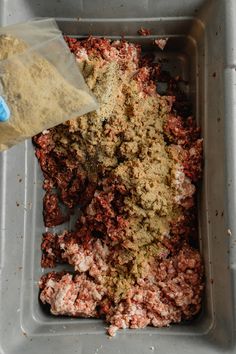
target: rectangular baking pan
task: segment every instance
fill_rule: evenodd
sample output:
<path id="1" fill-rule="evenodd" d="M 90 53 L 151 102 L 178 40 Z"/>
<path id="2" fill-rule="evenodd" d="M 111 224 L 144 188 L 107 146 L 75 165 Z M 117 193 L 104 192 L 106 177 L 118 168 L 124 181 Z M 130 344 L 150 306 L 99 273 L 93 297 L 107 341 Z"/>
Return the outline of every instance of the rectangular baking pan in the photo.
<path id="1" fill-rule="evenodd" d="M 139 0 L 119 1 L 65 0 L 0 0 L 0 26 L 37 17 L 55 17 L 60 27 L 65 34 L 83 37 L 90 35 L 105 36 L 118 39 L 122 34 L 127 40 L 141 43 L 145 51 L 153 50 L 152 41 L 157 38 L 168 36 L 169 40 L 164 53 L 156 48 L 155 56 L 169 59 L 166 67 L 173 75 L 178 74 L 188 81 L 186 88 L 194 108 L 194 113 L 201 128 L 204 141 L 204 175 L 199 197 L 199 237 L 201 253 L 204 259 L 206 276 L 206 286 L 203 308 L 201 314 L 191 322 L 160 329 L 149 327 L 145 329 L 120 331 L 115 338 L 110 339 L 105 335 L 106 324 L 100 320 L 59 318 L 48 315 L 41 308 L 38 301 L 38 280 L 44 271 L 40 267 L 41 253 L 40 249 L 41 235 L 44 230 L 42 215 L 42 177 L 30 139 L 0 155 L 0 255 L 0 351 L 5 354 L 72 353 L 90 354 L 95 353 L 176 353 L 235 353 L 235 321 L 236 313 L 235 300 L 236 287 L 235 283 L 236 255 L 236 197 L 235 192 L 236 152 L 235 141 L 236 125 L 234 121 L 236 100 L 236 27 L 235 23 L 236 1 L 212 0 Z M 150 29 L 152 36 L 145 38 L 137 36 L 137 30 L 142 27 Z"/>

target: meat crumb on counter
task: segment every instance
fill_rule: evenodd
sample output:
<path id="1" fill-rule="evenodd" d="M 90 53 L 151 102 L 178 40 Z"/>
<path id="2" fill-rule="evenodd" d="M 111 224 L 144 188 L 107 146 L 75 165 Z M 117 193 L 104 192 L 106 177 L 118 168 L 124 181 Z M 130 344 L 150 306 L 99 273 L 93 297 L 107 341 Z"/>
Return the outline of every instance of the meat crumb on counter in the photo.
<path id="1" fill-rule="evenodd" d="M 76 220 L 73 229 L 67 230 L 63 225 L 60 232 L 55 233 L 50 229 L 43 233 L 41 266 L 45 268 L 54 268 L 59 264 L 69 264 L 73 270 L 60 272 L 52 271 L 42 276 L 39 282 L 40 301 L 49 307 L 51 314 L 78 317 L 89 317 L 104 318 L 109 325 L 108 334 L 114 336 L 120 328 L 143 328 L 147 326 L 161 327 L 191 319 L 200 312 L 204 285 L 204 273 L 202 260 L 197 245 L 197 222 L 196 193 L 202 173 L 203 142 L 193 117 L 186 114 L 186 97 L 174 91 L 177 81 L 161 73 L 161 66 L 142 56 L 141 47 L 123 40 L 111 41 L 107 39 L 90 37 L 82 40 L 66 37 L 69 47 L 73 53 L 89 87 L 93 92 L 100 105 L 98 110 L 43 132 L 33 138 L 37 155 L 44 177 L 43 187 L 45 191 L 43 216 L 46 227 L 50 228 L 62 224 L 73 216 Z M 159 95 L 156 88 L 164 76 L 168 77 L 167 95 Z M 149 30 L 140 29 L 140 35 L 150 35 Z M 164 48 L 166 41 L 159 39 L 157 45 Z"/>
<path id="2" fill-rule="evenodd" d="M 150 29 L 142 28 L 142 27 L 138 30 L 138 34 L 141 36 L 147 36 L 151 35 L 151 33 Z"/>
<path id="3" fill-rule="evenodd" d="M 168 39 L 169 38 L 159 38 L 161 39 L 156 39 L 154 42 L 154 44 L 158 46 L 161 50 L 165 50 L 164 49 L 167 43 Z"/>

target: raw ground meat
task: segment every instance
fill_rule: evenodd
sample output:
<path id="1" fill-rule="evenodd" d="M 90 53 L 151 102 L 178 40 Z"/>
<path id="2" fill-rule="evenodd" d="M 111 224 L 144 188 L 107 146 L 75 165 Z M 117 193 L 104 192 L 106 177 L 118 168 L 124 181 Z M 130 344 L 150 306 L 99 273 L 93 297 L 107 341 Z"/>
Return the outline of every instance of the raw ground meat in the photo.
<path id="1" fill-rule="evenodd" d="M 198 250 L 197 233 L 196 190 L 202 174 L 203 141 L 192 117 L 187 99 L 178 87 L 179 77 L 171 78 L 170 74 L 162 71 L 160 65 L 153 62 L 150 56 L 141 56 L 141 46 L 131 43 L 91 37 L 84 40 L 66 37 L 66 41 L 74 54 L 87 83 L 101 105 L 98 110 L 43 132 L 33 138 L 38 159 L 44 176 L 43 187 L 45 191 L 43 212 L 45 225 L 50 228 L 63 223 L 74 215 L 77 219 L 72 229 L 54 233 L 50 229 L 43 234 L 41 267 L 52 268 L 59 263 L 71 264 L 75 272 L 50 272 L 42 276 L 39 284 L 41 303 L 49 305 L 52 315 L 105 318 L 110 325 L 108 333 L 113 336 L 119 328 L 141 328 L 149 325 L 160 327 L 192 318 L 200 311 L 204 284 L 202 260 Z M 158 82 L 168 82 L 167 94 L 162 96 L 157 93 Z M 149 30 L 141 29 L 140 35 L 150 35 Z M 164 41 L 155 45 L 164 46 Z"/>
<path id="2" fill-rule="evenodd" d="M 183 319 L 188 319 L 195 314 L 199 312 L 201 304 L 201 299 L 203 287 L 202 282 L 202 266 L 200 257 L 197 251 L 191 249 L 186 245 L 173 257 L 169 258 L 158 264 L 153 264 L 148 278 L 138 280 L 136 285 L 130 289 L 125 300 L 121 301 L 118 306 L 110 307 L 106 314 L 106 318 L 111 324 L 109 331 L 109 335 L 114 335 L 117 329 L 122 328 L 142 328 L 151 325 L 158 327 L 168 326 L 170 323 L 179 322 Z"/>
<path id="3" fill-rule="evenodd" d="M 101 286 L 97 285 L 84 274 L 80 275 L 76 274 L 74 276 L 68 273 L 50 273 L 43 276 L 40 281 L 39 286 L 43 289 L 40 295 L 41 302 L 50 304 L 51 308 L 51 313 L 55 315 L 59 314 L 80 317 L 98 317 L 97 307 L 103 296 L 104 292 Z"/>
<path id="4" fill-rule="evenodd" d="M 161 39 L 157 39 L 154 41 L 155 45 L 157 45 L 161 50 L 165 50 L 164 49 L 167 43 L 168 39 L 169 38 L 159 38 Z"/>
<path id="5" fill-rule="evenodd" d="M 80 260 L 80 273 L 73 276 L 68 273 L 49 273 L 43 276 L 40 281 L 40 286 L 41 290 L 40 298 L 43 303 L 48 303 L 51 307 L 51 313 L 58 315 L 78 316 L 87 317 L 99 317 L 99 315 L 105 315 L 107 320 L 111 325 L 108 331 L 109 335 L 114 335 L 118 328 L 142 328 L 148 325 L 152 325 L 158 327 L 168 326 L 170 323 L 179 322 L 183 319 L 188 319 L 199 312 L 201 304 L 201 300 L 203 288 L 202 277 L 203 272 L 202 265 L 199 253 L 185 244 L 178 253 L 174 256 L 159 262 L 150 264 L 150 268 L 148 277 L 138 279 L 136 284 L 132 286 L 127 293 L 125 298 L 117 303 L 108 300 L 106 293 L 106 288 L 98 282 L 91 281 L 85 273 L 89 268 L 95 265 L 89 253 Z"/>
<path id="6" fill-rule="evenodd" d="M 147 36 L 151 35 L 151 33 L 150 29 L 142 28 L 142 27 L 138 30 L 138 34 L 141 36 Z"/>

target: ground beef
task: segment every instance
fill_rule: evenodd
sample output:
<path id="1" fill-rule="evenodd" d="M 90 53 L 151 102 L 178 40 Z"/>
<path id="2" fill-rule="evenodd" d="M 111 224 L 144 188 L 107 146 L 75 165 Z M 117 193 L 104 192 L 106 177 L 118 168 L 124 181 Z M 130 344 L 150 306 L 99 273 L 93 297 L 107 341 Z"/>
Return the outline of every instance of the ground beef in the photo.
<path id="1" fill-rule="evenodd" d="M 138 30 L 138 34 L 141 36 L 147 36 L 151 35 L 151 33 L 150 29 L 142 28 L 142 27 Z"/>
<path id="2" fill-rule="evenodd" d="M 58 204 L 60 200 L 67 209 L 73 209 L 79 202 L 80 198 L 82 198 L 82 194 L 90 181 L 88 178 L 86 169 L 82 166 L 80 162 L 83 161 L 83 156 L 79 156 L 73 146 L 73 141 L 69 141 L 69 138 L 64 137 L 62 140 L 59 132 L 55 133 L 53 129 L 52 129 L 34 137 L 33 140 L 36 146 L 36 155 L 40 163 L 44 176 L 44 189 L 48 192 L 45 203 L 47 203 L 48 198 L 56 211 L 57 208 L 57 213 L 60 214 Z M 53 224 L 53 219 L 47 226 L 49 227 L 57 225 L 61 223 L 58 215 L 58 222 Z M 52 193 L 53 189 L 57 189 L 57 200 L 51 196 L 55 193 Z M 50 214 L 49 209 L 46 214 Z M 47 209 L 47 205 L 45 204 L 45 209 Z M 45 214 L 44 218 L 48 218 Z"/>
<path id="3" fill-rule="evenodd" d="M 58 236 L 50 232 L 43 233 L 43 237 L 41 245 L 42 254 L 41 265 L 44 268 L 51 268 L 55 267 L 57 263 L 61 263 L 63 262 L 61 254 L 61 251 L 58 242 Z"/>
<path id="4" fill-rule="evenodd" d="M 149 277 L 138 279 L 137 283 L 130 288 L 125 298 L 117 304 L 112 303 L 106 295 L 107 288 L 95 281 L 87 278 L 85 272 L 96 264 L 92 255 L 92 249 L 82 256 L 78 254 L 78 269 L 82 274 L 73 276 L 68 273 L 49 273 L 43 276 L 40 282 L 40 287 L 42 290 L 40 297 L 41 301 L 50 305 L 51 313 L 57 315 L 81 316 L 86 317 L 98 317 L 99 315 L 105 315 L 107 320 L 111 325 L 108 331 L 109 335 L 114 335 L 117 330 L 121 328 L 142 328 L 148 325 L 152 325 L 158 327 L 168 326 L 171 322 L 179 322 L 184 319 L 189 319 L 200 311 L 202 293 L 203 289 L 202 280 L 203 269 L 199 253 L 185 244 L 176 255 L 158 263 L 154 262 L 150 265 Z M 103 248 L 101 253 L 103 258 L 107 256 Z"/>
<path id="5" fill-rule="evenodd" d="M 156 45 L 162 50 L 164 49 L 167 43 L 168 39 L 169 38 L 162 38 L 154 40 L 154 44 Z"/>
<path id="6" fill-rule="evenodd" d="M 50 310 L 53 315 L 66 315 L 78 317 L 98 317 L 97 307 L 103 296 L 104 292 L 101 286 L 97 285 L 92 281 L 87 278 L 85 274 L 80 275 L 76 274 L 74 276 L 68 273 L 50 273 L 43 276 L 40 281 L 39 285 L 42 290 L 40 296 L 42 303 L 50 304 Z"/>
<path id="7" fill-rule="evenodd" d="M 33 138 L 37 155 L 44 177 L 44 223 L 49 228 L 62 223 L 73 215 L 76 220 L 71 230 L 63 230 L 55 234 L 50 230 L 44 233 L 42 244 L 42 267 L 53 268 L 59 263 L 68 263 L 74 268 L 74 274 L 50 272 L 40 279 L 40 299 L 43 304 L 48 304 L 53 315 L 92 317 L 105 317 L 110 326 L 107 332 L 113 336 L 118 328 L 140 328 L 149 325 L 160 327 L 194 317 L 200 310 L 203 287 L 203 265 L 198 251 L 196 197 L 197 184 L 202 174 L 202 142 L 199 129 L 191 115 L 189 103 L 178 87 L 181 77 L 171 78 L 170 74 L 162 71 L 160 63 L 155 63 L 151 55 L 141 56 L 141 46 L 125 42 L 91 37 L 80 41 L 66 36 L 66 41 L 74 54 L 88 85 L 100 103 L 98 110 L 43 132 Z M 167 95 L 157 94 L 158 82 L 168 82 Z M 162 50 L 167 41 L 159 39 L 157 44 Z M 150 35 L 146 29 L 140 29 L 140 35 Z"/>
<path id="8" fill-rule="evenodd" d="M 199 128 L 196 127 L 195 122 L 194 122 L 192 117 L 190 117 L 185 120 L 181 117 L 179 116 L 175 116 L 172 114 L 170 114 L 164 126 L 164 132 L 170 140 L 172 142 L 180 146 L 185 147 L 189 147 L 198 139 L 199 135 Z"/>
<path id="9" fill-rule="evenodd" d="M 198 313 L 201 305 L 201 298 L 203 289 L 202 280 L 203 271 L 200 257 L 197 251 L 193 250 L 185 245 L 176 256 L 167 259 L 157 265 L 153 263 L 149 278 L 143 279 L 139 279 L 138 284 L 131 288 L 125 300 L 120 302 L 118 306 L 103 308 L 103 310 L 106 314 L 106 319 L 112 324 L 109 328 L 109 334 L 114 335 L 117 329 L 122 328 L 141 328 L 151 324 L 152 325 L 158 327 L 168 326 L 172 322 L 179 322 L 184 319 L 188 319 Z"/>
<path id="10" fill-rule="evenodd" d="M 125 218 L 124 207 L 124 197 L 128 194 L 125 186 L 121 184 L 119 177 L 102 178 L 97 186 L 97 188 L 93 194 L 91 202 L 86 204 L 76 223 L 76 232 L 68 232 L 66 231 L 59 235 L 48 232 L 44 234 L 41 248 L 43 252 L 42 259 L 42 265 L 45 267 L 54 267 L 56 263 L 59 263 L 64 260 L 76 267 L 75 259 L 83 257 L 84 253 L 84 246 L 87 252 L 92 247 L 94 253 L 96 249 L 92 245 L 91 240 L 101 239 L 106 243 L 112 245 L 125 238 L 128 222 Z M 54 213 L 47 214 L 47 209 L 43 208 L 47 216 L 47 226 L 54 216 Z"/>
<path id="11" fill-rule="evenodd" d="M 68 217 L 63 215 L 59 205 L 59 200 L 58 195 L 54 193 L 46 192 L 43 201 L 43 210 L 44 222 L 46 227 L 50 227 L 62 224 L 63 223 L 67 220 L 68 220 Z"/>

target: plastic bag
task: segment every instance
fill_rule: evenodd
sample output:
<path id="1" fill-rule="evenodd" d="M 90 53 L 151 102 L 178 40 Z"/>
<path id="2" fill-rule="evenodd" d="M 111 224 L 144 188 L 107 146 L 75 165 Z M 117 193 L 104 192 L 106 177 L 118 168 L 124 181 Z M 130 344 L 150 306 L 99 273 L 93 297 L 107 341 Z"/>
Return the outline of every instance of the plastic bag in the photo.
<path id="1" fill-rule="evenodd" d="M 6 27 L 0 29 L 0 115 L 2 112 L 2 120 L 0 124 L 0 151 L 53 126 L 87 113 L 98 108 L 97 101 L 88 88 L 78 67 L 63 38 L 61 33 L 53 19 L 43 19 Z M 8 112 L 11 116 L 7 120 Z"/>

